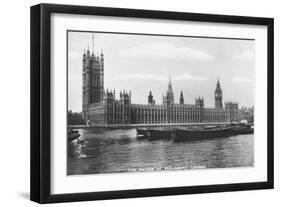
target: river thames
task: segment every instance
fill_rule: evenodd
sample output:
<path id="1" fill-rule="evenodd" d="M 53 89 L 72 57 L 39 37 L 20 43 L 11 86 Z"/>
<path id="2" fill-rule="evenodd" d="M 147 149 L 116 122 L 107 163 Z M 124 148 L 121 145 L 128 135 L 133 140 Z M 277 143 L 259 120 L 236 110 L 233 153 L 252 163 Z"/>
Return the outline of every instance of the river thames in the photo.
<path id="1" fill-rule="evenodd" d="M 136 133 L 136 129 L 118 129 L 112 130 L 92 128 L 93 129 L 78 129 L 81 135 L 79 139 L 84 141 L 79 143 L 75 140 L 68 144 L 67 175 L 113 173 L 144 171 L 173 170 L 185 170 L 197 168 L 218 168 L 241 167 L 250 167 L 254 165 L 254 134 L 232 136 L 228 137 L 197 140 L 177 142 L 171 140 L 161 140 L 151 141 L 143 139 L 137 139 Z"/>

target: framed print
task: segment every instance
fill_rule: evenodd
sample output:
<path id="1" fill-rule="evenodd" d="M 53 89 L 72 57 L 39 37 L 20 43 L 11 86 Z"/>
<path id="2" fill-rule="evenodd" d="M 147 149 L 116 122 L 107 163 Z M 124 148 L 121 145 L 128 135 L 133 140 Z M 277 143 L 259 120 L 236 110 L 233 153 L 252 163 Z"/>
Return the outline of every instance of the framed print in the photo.
<path id="1" fill-rule="evenodd" d="M 31 7 L 31 200 L 42 203 L 111 199 L 231 191 L 273 188 L 273 18 L 232 16 L 144 10 L 44 4 Z"/>

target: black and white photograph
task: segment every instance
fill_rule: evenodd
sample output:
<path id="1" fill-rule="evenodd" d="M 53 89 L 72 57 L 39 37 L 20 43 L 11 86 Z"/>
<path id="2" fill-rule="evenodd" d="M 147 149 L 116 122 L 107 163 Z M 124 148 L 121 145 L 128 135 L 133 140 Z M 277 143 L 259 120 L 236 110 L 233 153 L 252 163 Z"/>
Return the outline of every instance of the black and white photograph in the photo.
<path id="1" fill-rule="evenodd" d="M 67 44 L 67 146 L 67 176 L 75 175 L 117 173 L 148 173 L 158 171 L 195 170 L 203 170 L 225 168 L 249 168 L 254 167 L 255 163 L 254 145 L 255 141 L 254 126 L 255 93 L 255 39 L 190 36 L 182 36 L 127 33 L 118 33 L 99 31 L 82 31 L 68 30 L 66 34 Z"/>
<path id="2" fill-rule="evenodd" d="M 243 191 L 269 189 L 274 189 L 274 116 L 274 18 L 246 15 L 235 15 L 230 12 L 220 13 L 197 12 L 188 9 L 181 11 L 171 9 L 163 10 L 159 7 L 140 8 L 54 4 L 39 4 L 31 7 L 30 38 L 30 96 L 30 200 L 40 203 L 71 202 L 82 201 L 213 193 L 214 204 L 219 206 L 218 192 Z M 198 205 L 198 197 L 194 195 L 194 202 L 187 201 L 193 205 Z M 226 203 L 236 203 L 223 196 Z M 239 199 L 249 201 L 246 205 L 252 205 L 252 199 Z M 173 200 L 169 205 L 174 205 Z"/>

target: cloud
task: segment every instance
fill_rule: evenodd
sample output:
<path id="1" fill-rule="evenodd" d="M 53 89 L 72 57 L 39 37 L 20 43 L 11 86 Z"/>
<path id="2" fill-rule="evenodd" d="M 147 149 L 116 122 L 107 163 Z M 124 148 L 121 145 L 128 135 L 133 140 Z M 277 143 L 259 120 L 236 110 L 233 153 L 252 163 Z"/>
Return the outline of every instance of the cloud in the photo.
<path id="1" fill-rule="evenodd" d="M 166 81 L 168 80 L 167 77 L 161 76 L 162 75 L 147 74 L 137 73 L 135 74 L 127 74 L 115 76 L 114 79 L 119 80 L 151 80 L 162 81 Z"/>
<path id="2" fill-rule="evenodd" d="M 254 51 L 249 49 L 248 50 L 244 50 L 242 53 L 234 55 L 235 60 L 236 59 L 243 60 L 254 60 Z"/>
<path id="3" fill-rule="evenodd" d="M 236 77 L 232 79 L 232 82 L 236 82 L 243 83 L 241 82 L 248 83 L 252 83 L 253 81 L 253 79 L 248 78 Z"/>
<path id="4" fill-rule="evenodd" d="M 134 74 L 127 74 L 115 76 L 114 79 L 119 80 L 148 80 L 159 81 L 163 81 L 167 82 L 168 81 L 168 77 L 160 75 L 151 74 L 147 74 L 138 73 Z M 208 79 L 206 77 L 194 76 L 186 73 L 181 75 L 172 77 L 172 80 L 191 80 L 204 81 Z"/>
<path id="5" fill-rule="evenodd" d="M 126 57 L 138 57 L 155 58 L 184 59 L 209 60 L 213 60 L 214 58 L 215 57 L 203 51 L 187 47 L 178 47 L 173 44 L 169 43 L 146 43 L 144 44 L 143 44 L 121 50 L 120 55 Z"/>
<path id="6" fill-rule="evenodd" d="M 185 73 L 185 74 L 178 76 L 174 77 L 173 80 L 191 80 L 204 81 L 208 79 L 205 77 L 197 76 L 193 76 L 189 74 Z"/>

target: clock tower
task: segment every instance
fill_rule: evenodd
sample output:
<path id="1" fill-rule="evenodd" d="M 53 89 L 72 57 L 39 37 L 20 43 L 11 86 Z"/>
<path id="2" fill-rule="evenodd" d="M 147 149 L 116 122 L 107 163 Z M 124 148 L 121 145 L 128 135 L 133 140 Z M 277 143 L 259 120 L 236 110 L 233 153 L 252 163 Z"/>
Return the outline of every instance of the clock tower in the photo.
<path id="1" fill-rule="evenodd" d="M 220 85 L 219 79 L 218 79 L 215 91 L 215 108 L 217 109 L 221 109 L 223 108 L 222 101 L 222 91 Z"/>

